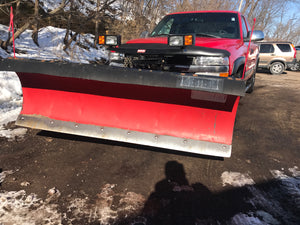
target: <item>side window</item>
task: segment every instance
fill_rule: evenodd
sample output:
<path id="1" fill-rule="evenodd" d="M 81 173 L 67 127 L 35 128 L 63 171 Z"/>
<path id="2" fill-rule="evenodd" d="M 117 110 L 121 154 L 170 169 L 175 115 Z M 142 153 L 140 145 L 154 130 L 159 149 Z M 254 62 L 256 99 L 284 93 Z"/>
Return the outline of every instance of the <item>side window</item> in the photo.
<path id="1" fill-rule="evenodd" d="M 274 53 L 274 48 L 272 44 L 261 44 L 260 47 L 260 53 Z"/>
<path id="2" fill-rule="evenodd" d="M 245 22 L 245 18 L 243 16 L 242 19 L 242 26 L 243 38 L 247 38 L 248 32 L 247 27 Z"/>
<path id="3" fill-rule="evenodd" d="M 283 52 L 291 52 L 291 49 L 289 44 L 277 44 L 278 48 Z"/>

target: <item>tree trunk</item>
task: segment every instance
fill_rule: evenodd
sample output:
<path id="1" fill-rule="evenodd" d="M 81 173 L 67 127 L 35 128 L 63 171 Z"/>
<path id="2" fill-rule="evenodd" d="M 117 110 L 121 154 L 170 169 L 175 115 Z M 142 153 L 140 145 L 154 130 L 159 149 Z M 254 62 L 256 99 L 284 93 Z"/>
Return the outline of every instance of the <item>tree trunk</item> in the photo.
<path id="1" fill-rule="evenodd" d="M 72 15 L 74 10 L 74 6 L 73 1 L 71 2 L 70 11 L 68 16 L 66 32 L 64 39 L 64 45 L 65 45 L 63 49 L 65 51 L 67 50 L 72 42 L 77 36 L 77 35 L 76 33 L 73 37 L 71 30 L 71 25 Z M 71 37 L 70 39 L 68 38 Z"/>
<path id="2" fill-rule="evenodd" d="M 38 40 L 38 36 L 39 22 L 39 0 L 35 0 L 34 15 L 34 21 L 33 28 L 32 39 L 34 43 L 38 46 L 39 46 Z"/>
<path id="3" fill-rule="evenodd" d="M 95 19 L 95 31 L 94 46 L 96 47 L 98 42 L 99 30 L 99 18 L 100 14 L 99 16 L 100 6 L 100 0 L 97 0 L 97 7 Z"/>

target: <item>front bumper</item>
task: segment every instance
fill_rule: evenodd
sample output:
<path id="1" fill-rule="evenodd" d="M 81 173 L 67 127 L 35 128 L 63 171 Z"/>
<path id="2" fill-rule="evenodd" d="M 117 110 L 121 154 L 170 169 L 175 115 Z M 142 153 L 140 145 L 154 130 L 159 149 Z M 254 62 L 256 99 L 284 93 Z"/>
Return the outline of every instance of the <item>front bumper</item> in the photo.
<path id="1" fill-rule="evenodd" d="M 286 62 L 287 68 L 291 68 L 292 67 L 297 63 L 297 59 L 295 58 L 294 60 L 290 62 Z"/>

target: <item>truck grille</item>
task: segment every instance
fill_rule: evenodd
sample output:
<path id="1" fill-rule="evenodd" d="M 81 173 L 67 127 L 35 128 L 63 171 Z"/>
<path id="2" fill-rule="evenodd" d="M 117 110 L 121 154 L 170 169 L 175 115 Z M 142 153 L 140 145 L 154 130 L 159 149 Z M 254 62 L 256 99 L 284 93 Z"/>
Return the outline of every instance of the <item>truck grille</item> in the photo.
<path id="1" fill-rule="evenodd" d="M 135 56 L 137 55 L 133 56 L 126 56 L 124 60 L 124 66 L 126 67 L 135 68 L 146 69 L 159 70 L 176 71 L 175 66 L 178 65 L 191 65 L 192 63 L 192 57 L 184 56 L 171 56 L 151 55 L 141 55 Z"/>

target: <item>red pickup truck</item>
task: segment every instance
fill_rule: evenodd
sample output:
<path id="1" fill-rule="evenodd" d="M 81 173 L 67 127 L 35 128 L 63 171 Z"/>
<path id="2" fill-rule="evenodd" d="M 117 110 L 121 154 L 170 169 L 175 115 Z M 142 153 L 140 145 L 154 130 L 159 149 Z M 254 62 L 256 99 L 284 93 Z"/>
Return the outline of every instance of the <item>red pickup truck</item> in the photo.
<path id="1" fill-rule="evenodd" d="M 150 34 L 143 38 L 131 40 L 125 44 L 121 44 L 121 40 L 119 36 L 108 35 L 100 37 L 100 44 L 105 44 L 110 46 L 110 61 L 111 65 L 121 66 L 133 68 L 191 73 L 193 75 L 231 78 L 229 77 L 240 78 L 246 82 L 246 92 L 252 92 L 255 80 L 255 75 L 259 53 L 258 46 L 254 43 L 250 43 L 251 28 L 245 17 L 238 12 L 234 11 L 194 11 L 190 12 L 180 12 L 166 15 Z M 264 39 L 263 32 L 255 30 L 252 35 L 252 41 L 256 41 Z M 250 42 L 249 55 L 247 57 L 248 46 Z M 244 67 L 246 60 L 247 61 L 244 74 Z"/>

